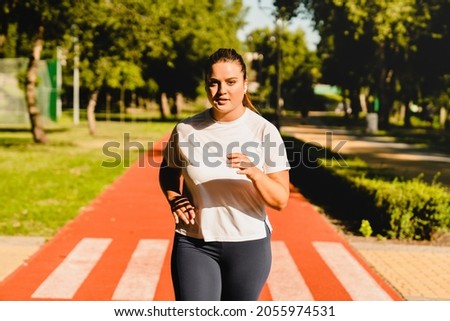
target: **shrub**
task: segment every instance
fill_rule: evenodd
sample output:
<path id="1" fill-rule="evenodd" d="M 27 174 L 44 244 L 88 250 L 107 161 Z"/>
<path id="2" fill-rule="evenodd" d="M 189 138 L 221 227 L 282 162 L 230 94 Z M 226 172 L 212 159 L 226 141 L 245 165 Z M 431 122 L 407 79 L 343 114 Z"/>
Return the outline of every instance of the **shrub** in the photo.
<path id="1" fill-rule="evenodd" d="M 422 174 L 414 179 L 402 181 L 395 179 L 392 181 L 387 181 L 380 179 L 371 179 L 363 176 L 350 178 L 350 180 L 359 189 L 365 190 L 373 199 L 374 210 L 372 220 L 385 220 L 383 225 L 389 228 L 385 231 L 387 236 L 391 238 L 406 239 L 431 239 L 434 233 L 449 230 L 450 228 L 450 195 L 443 186 L 437 183 L 428 184 L 422 180 Z"/>
<path id="2" fill-rule="evenodd" d="M 361 227 L 361 222 L 366 219 L 374 234 L 380 237 L 403 239 L 432 239 L 434 235 L 450 231 L 450 194 L 445 187 L 435 181 L 431 184 L 424 182 L 422 175 L 410 180 L 401 180 L 390 173 L 374 168 L 369 168 L 365 162 L 357 158 L 345 158 L 345 162 L 339 162 L 341 157 L 317 148 L 309 148 L 308 144 L 290 139 L 286 141 L 292 148 L 288 149 L 289 157 L 293 164 L 301 164 L 291 168 L 290 175 L 291 182 L 296 186 L 305 197 L 322 208 L 331 216 L 340 220 L 346 229 L 356 234 Z M 308 152 L 305 156 L 294 152 L 299 150 Z M 368 233 L 368 229 L 363 230 Z"/>
<path id="3" fill-rule="evenodd" d="M 362 220 L 360 229 L 359 230 L 363 236 L 367 238 L 371 236 L 373 232 L 373 231 L 371 227 L 370 222 L 367 220 Z"/>

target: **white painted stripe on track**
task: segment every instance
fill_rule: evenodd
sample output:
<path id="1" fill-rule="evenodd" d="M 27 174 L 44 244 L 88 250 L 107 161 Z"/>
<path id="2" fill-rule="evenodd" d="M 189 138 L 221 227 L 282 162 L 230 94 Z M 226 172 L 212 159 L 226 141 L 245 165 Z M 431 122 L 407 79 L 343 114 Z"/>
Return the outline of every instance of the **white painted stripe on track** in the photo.
<path id="1" fill-rule="evenodd" d="M 353 300 L 369 301 L 373 300 L 380 301 L 392 300 L 392 299 L 371 276 L 345 248 L 341 243 L 335 242 L 312 242 L 317 251 L 349 294 Z"/>
<path id="2" fill-rule="evenodd" d="M 111 242 L 111 238 L 83 238 L 63 261 L 47 278 L 36 290 L 32 295 L 32 298 L 51 299 L 71 299 L 99 260 Z"/>
<path id="3" fill-rule="evenodd" d="M 116 289 L 112 298 L 114 300 L 153 300 L 167 250 L 169 244 L 169 240 L 155 239 L 145 239 L 140 240 Z"/>
<path id="4" fill-rule="evenodd" d="M 314 299 L 306 283 L 298 269 L 287 247 L 283 241 L 272 241 L 272 267 L 267 281 L 272 298 L 275 301 L 310 301 Z"/>

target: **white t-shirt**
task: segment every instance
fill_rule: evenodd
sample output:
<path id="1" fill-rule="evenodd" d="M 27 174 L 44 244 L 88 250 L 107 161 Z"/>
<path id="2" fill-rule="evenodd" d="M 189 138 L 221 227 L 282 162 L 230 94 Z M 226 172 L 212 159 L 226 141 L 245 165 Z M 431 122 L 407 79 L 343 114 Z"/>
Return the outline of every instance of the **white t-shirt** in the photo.
<path id="1" fill-rule="evenodd" d="M 266 212 L 264 202 L 250 180 L 244 174 L 237 174 L 238 169 L 227 166 L 227 154 L 234 152 L 240 152 L 247 155 L 254 164 L 266 174 L 290 169 L 283 140 L 276 127 L 261 116 L 245 107 L 245 113 L 239 118 L 230 122 L 218 122 L 212 118 L 208 109 L 177 124 L 165 149 L 164 155 L 170 167 L 181 167 L 184 180 L 184 187 L 188 189 L 187 194 L 198 211 L 195 219 L 196 223 L 187 225 L 181 221 L 176 227 L 176 232 L 192 237 L 202 239 L 206 241 L 242 241 L 259 239 L 266 237 L 266 224 L 271 228 Z"/>

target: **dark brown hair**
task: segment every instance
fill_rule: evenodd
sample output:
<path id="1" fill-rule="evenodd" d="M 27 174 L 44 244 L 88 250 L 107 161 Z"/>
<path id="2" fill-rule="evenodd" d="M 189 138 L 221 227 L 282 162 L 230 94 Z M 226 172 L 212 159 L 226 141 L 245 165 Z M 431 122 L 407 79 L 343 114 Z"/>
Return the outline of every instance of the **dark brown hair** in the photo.
<path id="1" fill-rule="evenodd" d="M 247 74 L 246 65 L 241 55 L 237 53 L 234 49 L 230 48 L 220 48 L 215 52 L 211 55 L 209 57 L 206 64 L 205 69 L 205 82 L 207 82 L 209 77 L 212 72 L 212 66 L 217 63 L 222 62 L 238 62 L 241 67 L 241 71 L 243 72 L 244 80 L 248 79 L 247 78 Z M 258 109 L 254 106 L 249 97 L 245 92 L 243 100 L 243 105 L 248 108 L 255 112 L 259 113 Z"/>

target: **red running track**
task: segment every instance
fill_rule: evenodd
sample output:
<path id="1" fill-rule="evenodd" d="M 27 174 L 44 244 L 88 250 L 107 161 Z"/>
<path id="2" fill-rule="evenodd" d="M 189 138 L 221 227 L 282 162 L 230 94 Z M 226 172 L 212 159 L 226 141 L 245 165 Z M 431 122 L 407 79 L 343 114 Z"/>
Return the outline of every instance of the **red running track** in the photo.
<path id="1" fill-rule="evenodd" d="M 170 252 L 173 234 L 173 221 L 167 204 L 160 190 L 158 182 L 158 167 L 154 165 L 160 163 L 162 142 L 132 166 L 72 221 L 65 226 L 24 264 L 0 283 L 0 300 L 160 300 L 169 301 L 174 299 L 170 276 Z M 348 244 L 313 206 L 298 193 L 293 190 L 288 205 L 282 212 L 268 211 L 274 230 L 272 239 L 273 253 L 273 266 L 269 279 L 262 292 L 260 300 L 325 300 L 329 301 L 352 300 L 402 300 L 401 296 L 375 272 L 368 265 Z"/>

